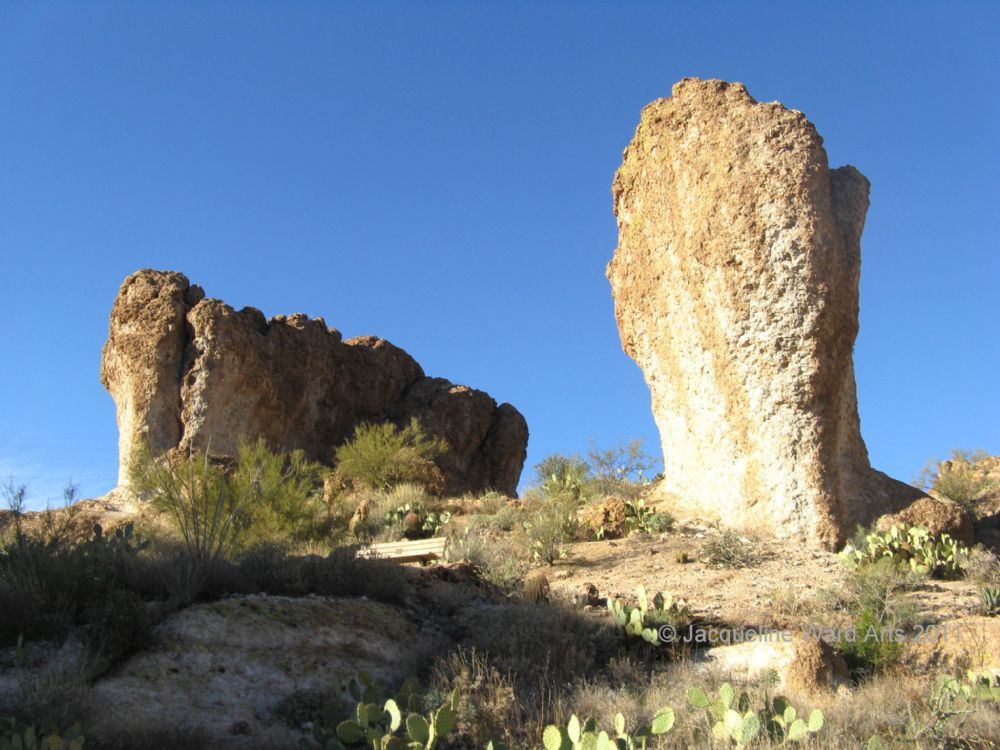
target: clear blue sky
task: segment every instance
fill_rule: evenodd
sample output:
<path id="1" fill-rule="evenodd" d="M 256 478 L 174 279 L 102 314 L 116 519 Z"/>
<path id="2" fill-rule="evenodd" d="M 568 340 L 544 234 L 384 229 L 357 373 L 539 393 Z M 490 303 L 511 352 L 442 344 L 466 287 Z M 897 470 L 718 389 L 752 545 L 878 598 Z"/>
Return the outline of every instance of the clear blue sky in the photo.
<path id="1" fill-rule="evenodd" d="M 275 314 L 299 311 L 324 318 L 347 335 L 378 334 L 407 349 L 429 372 L 486 390 L 523 411 L 531 429 L 528 468 L 548 453 L 641 436 L 655 453 L 660 448 L 641 373 L 620 350 L 604 268 L 617 241 L 609 185 L 643 106 L 685 75 L 744 81 L 753 96 L 803 110 L 823 134 L 832 165 L 853 163 L 872 180 L 872 203 L 863 240 L 862 315 L 856 358 L 862 428 L 874 465 L 909 481 L 926 459 L 962 445 L 1000 453 L 998 242 L 1000 235 L 1000 3 L 906 2 L 839 5 L 812 3 L 520 3 L 3 2 L 0 6 L 0 341 L 0 474 L 26 481 L 36 507 L 72 477 L 87 498 L 109 490 L 116 474 L 115 406 L 97 379 L 110 306 L 122 278 L 141 267 L 181 270 L 213 296 Z"/>

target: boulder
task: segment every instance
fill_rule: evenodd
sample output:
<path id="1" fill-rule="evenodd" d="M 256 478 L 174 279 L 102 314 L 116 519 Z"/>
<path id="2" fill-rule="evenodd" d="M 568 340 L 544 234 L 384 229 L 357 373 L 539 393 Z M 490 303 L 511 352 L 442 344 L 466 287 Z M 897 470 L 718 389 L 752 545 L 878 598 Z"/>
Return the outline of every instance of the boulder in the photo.
<path id="1" fill-rule="evenodd" d="M 968 546 L 973 545 L 977 539 L 972 515 L 954 503 L 948 500 L 923 497 L 898 513 L 881 516 L 876 522 L 875 527 L 878 532 L 888 531 L 893 525 L 904 526 L 922 526 L 935 535 L 948 534 L 958 541 Z"/>
<path id="2" fill-rule="evenodd" d="M 820 639 L 797 634 L 786 640 L 776 637 L 772 637 L 709 648 L 704 653 L 704 659 L 708 667 L 724 678 L 752 682 L 760 681 L 766 674 L 771 673 L 777 677 L 777 689 L 788 691 L 793 694 L 809 693 L 836 688 L 848 682 L 849 676 L 847 666 L 831 645 Z"/>
<path id="3" fill-rule="evenodd" d="M 581 508 L 577 513 L 579 521 L 589 538 L 598 539 L 616 539 L 625 536 L 627 532 L 626 520 L 627 516 L 627 509 L 626 502 L 619 497 L 609 496 L 589 503 Z"/>
<path id="4" fill-rule="evenodd" d="M 492 489 L 513 495 L 526 457 L 527 422 L 511 404 L 498 404 L 487 393 L 428 376 L 409 354 L 385 340 L 368 335 L 346 340 L 322 320 L 299 314 L 268 318 L 250 306 L 238 311 L 219 300 L 206 298 L 203 291 L 180 273 L 148 270 L 135 272 L 124 281 L 112 308 L 108 338 L 103 351 L 101 380 L 116 402 L 119 431 L 119 485 L 127 485 L 130 460 L 147 442 L 154 453 L 210 447 L 212 453 L 234 456 L 240 436 L 264 437 L 274 449 L 303 449 L 310 459 L 331 463 L 334 448 L 350 438 L 359 423 L 391 421 L 402 425 L 417 416 L 428 431 L 445 439 L 450 449 L 438 460 L 446 492 L 456 494 Z"/>
<path id="5" fill-rule="evenodd" d="M 852 352 L 858 329 L 860 239 L 868 206 L 869 182 L 855 167 L 829 168 L 821 137 L 803 114 L 776 103 L 757 103 L 741 84 L 687 78 L 673 87 L 673 96 L 647 105 L 612 186 L 620 240 L 607 270 L 623 349 L 643 370 L 663 448 L 664 470 L 658 498 L 678 513 L 713 517 L 739 527 L 763 527 L 778 535 L 829 548 L 842 543 L 856 527 L 902 507 L 923 494 L 871 468 L 859 425 Z"/>

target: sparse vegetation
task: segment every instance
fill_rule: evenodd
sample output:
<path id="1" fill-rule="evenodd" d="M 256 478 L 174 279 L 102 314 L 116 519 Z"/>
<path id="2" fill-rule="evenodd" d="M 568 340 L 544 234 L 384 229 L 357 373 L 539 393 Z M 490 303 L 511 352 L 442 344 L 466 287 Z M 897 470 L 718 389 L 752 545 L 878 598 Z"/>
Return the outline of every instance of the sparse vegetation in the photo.
<path id="1" fill-rule="evenodd" d="M 843 604 L 851 619 L 849 627 L 842 635 L 839 646 L 853 674 L 858 677 L 882 673 L 898 662 L 902 649 L 901 635 L 916 619 L 914 608 L 903 600 L 900 594 L 916 582 L 915 574 L 887 558 L 856 568 L 848 580 Z"/>
<path id="2" fill-rule="evenodd" d="M 541 461 L 534 467 L 535 475 L 533 483 L 536 487 L 540 487 L 548 495 L 569 491 L 576 499 L 580 498 L 590 478 L 590 468 L 585 460 L 576 455 L 552 454 Z"/>
<path id="3" fill-rule="evenodd" d="M 465 561 L 474 566 L 482 580 L 505 592 L 514 592 L 528 571 L 529 565 L 527 560 L 507 537 L 486 537 L 483 530 L 469 527 L 463 533 L 451 535 L 446 552 L 446 558 L 450 561 Z"/>
<path id="4" fill-rule="evenodd" d="M 642 449 L 642 440 L 633 440 L 603 449 L 592 443 L 586 460 L 577 455 L 551 454 L 535 466 L 534 485 L 550 496 L 565 494 L 580 500 L 603 496 L 618 496 L 637 501 L 649 488 L 653 471 L 659 462 Z"/>
<path id="5" fill-rule="evenodd" d="M 1000 690 L 990 673 L 932 678 L 903 675 L 903 641 L 930 617 L 915 606 L 932 572 L 952 579 L 952 560 L 960 560 L 969 578 L 943 582 L 981 600 L 980 614 L 996 614 L 999 601 L 996 556 L 902 529 L 868 545 L 869 532 L 857 538 L 842 586 L 826 579 L 825 598 L 801 582 L 765 581 L 763 605 L 781 628 L 812 621 L 855 636 L 831 640 L 851 670 L 852 686 L 846 697 L 773 696 L 773 672 L 724 684 L 716 671 L 698 671 L 679 655 L 699 645 L 662 648 L 659 627 L 669 626 L 678 637 L 716 617 L 711 590 L 694 613 L 685 602 L 638 589 L 635 599 L 610 591 L 567 589 L 564 571 L 638 550 L 656 571 L 688 563 L 702 530 L 688 526 L 672 535 L 669 516 L 661 517 L 638 495 L 597 496 L 591 469 L 577 491 L 573 480 L 530 490 L 521 501 L 490 493 L 448 499 L 435 497 L 419 483 L 398 482 L 376 490 L 363 486 L 340 494 L 329 507 L 319 498 L 319 472 L 301 458 L 272 452 L 259 442 L 245 445 L 236 461 L 223 465 L 202 454 L 157 465 L 162 472 L 187 472 L 175 493 L 188 501 L 188 524 L 208 523 L 194 538 L 213 538 L 212 513 L 232 514 L 231 538 L 191 586 L 190 553 L 177 512 L 163 502 L 176 533 L 145 538 L 146 527 L 97 528 L 82 542 L 62 533 L 63 521 L 20 523 L 10 516 L 0 558 L 0 604 L 9 615 L 0 622 L 4 645 L 76 638 L 86 645 L 86 662 L 76 667 L 81 685 L 144 643 L 155 622 L 181 605 L 233 595 L 364 597 L 419 612 L 448 634 L 432 652 L 412 659 L 429 688 L 422 691 L 412 682 L 391 688 L 358 678 L 332 699 L 313 688 L 297 690 L 274 707 L 274 719 L 292 731 L 305 730 L 310 747 L 560 748 L 770 747 L 798 743 L 827 748 L 868 745 L 934 748 L 991 736 L 1000 726 L 995 696 Z M 63 700 L 52 685 L 46 698 L 25 700 L 18 727 L 66 727 L 79 720 L 91 743 L 101 747 L 211 747 L 215 736 L 180 727 L 175 734 L 122 730 L 120 734 L 93 735 L 83 699 Z M 413 571 L 388 561 L 358 557 L 356 547 L 335 544 L 421 537 L 431 533 L 448 533 L 447 561 L 469 561 L 477 575 L 462 567 L 426 571 L 430 585 L 413 585 Z M 696 559 L 716 568 L 717 579 L 749 580 L 745 567 L 774 565 L 770 543 L 718 526 L 707 530 Z M 533 564 L 559 562 L 589 524 L 586 510 L 613 501 L 621 521 L 616 541 L 575 546 L 566 563 L 530 571 Z M 347 519 L 365 502 L 368 514 L 347 533 Z M 665 533 L 663 537 L 624 536 L 622 529 Z M 704 576 L 704 567 L 695 564 L 680 575 Z M 7 481 L 15 503 L 20 489 Z"/>

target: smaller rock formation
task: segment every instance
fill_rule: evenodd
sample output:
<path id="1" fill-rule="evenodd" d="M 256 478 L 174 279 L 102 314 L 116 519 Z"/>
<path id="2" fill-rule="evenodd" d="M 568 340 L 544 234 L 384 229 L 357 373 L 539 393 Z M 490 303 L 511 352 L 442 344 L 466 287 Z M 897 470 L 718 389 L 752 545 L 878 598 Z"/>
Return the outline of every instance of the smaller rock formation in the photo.
<path id="1" fill-rule="evenodd" d="M 331 463 L 334 448 L 350 438 L 358 424 L 392 421 L 403 426 L 417 416 L 427 431 L 445 439 L 450 449 L 438 460 L 447 494 L 493 489 L 514 496 L 526 454 L 528 432 L 525 420 L 511 404 L 497 404 L 487 393 L 426 376 L 418 363 L 403 350 L 373 335 L 344 340 L 338 331 L 302 314 L 267 319 L 259 310 L 248 307 L 238 311 L 219 300 L 208 298 L 180 272 L 142 270 L 129 276 L 122 285 L 111 312 L 109 336 L 103 352 L 101 380 L 116 401 L 119 432 L 119 485 L 127 484 L 130 461 L 146 442 L 155 453 L 210 447 L 213 453 L 234 456 L 240 437 L 264 437 L 273 449 L 301 449 L 313 460 Z"/>
<path id="2" fill-rule="evenodd" d="M 623 537 L 627 534 L 627 504 L 622 498 L 611 496 L 590 503 L 580 509 L 577 515 L 581 525 L 591 538 L 598 539 L 615 539 Z"/>

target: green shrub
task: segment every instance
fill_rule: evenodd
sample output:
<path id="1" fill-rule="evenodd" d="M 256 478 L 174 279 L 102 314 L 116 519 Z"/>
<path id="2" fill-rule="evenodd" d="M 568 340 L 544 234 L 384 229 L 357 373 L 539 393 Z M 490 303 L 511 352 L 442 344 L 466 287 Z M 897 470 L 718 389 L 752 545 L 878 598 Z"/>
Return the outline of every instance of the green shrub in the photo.
<path id="1" fill-rule="evenodd" d="M 410 482 L 431 486 L 437 481 L 435 460 L 447 450 L 447 444 L 439 438 L 427 436 L 417 419 L 413 418 L 407 426 L 401 429 L 392 423 L 372 424 L 361 424 L 356 428 L 352 439 L 335 450 L 336 472 L 346 481 L 358 483 L 375 490 L 386 490 L 399 483 Z"/>
<path id="2" fill-rule="evenodd" d="M 987 616 L 1000 615 L 1000 585 L 984 585 L 979 588 L 979 595 L 981 603 L 981 613 Z"/>
<path id="3" fill-rule="evenodd" d="M 564 491 L 568 489 L 577 492 L 576 497 L 580 497 L 580 493 L 590 477 L 590 469 L 586 461 L 576 455 L 571 456 L 555 453 L 547 456 L 533 468 L 535 473 L 533 484 L 548 494 L 552 494 L 544 489 L 547 485 L 554 491 L 558 489 Z"/>
<path id="4" fill-rule="evenodd" d="M 222 470 L 214 465 L 209 450 L 196 454 L 192 448 L 185 459 L 173 461 L 154 457 L 148 446 L 131 469 L 131 484 L 136 491 L 150 502 L 155 509 L 171 518 L 182 538 L 186 555 L 186 567 L 178 572 L 181 576 L 178 588 L 182 604 L 188 604 L 196 598 L 212 568 L 238 546 L 238 536 L 241 530 L 242 496 L 236 493 Z"/>
<path id="5" fill-rule="evenodd" d="M 263 540 L 283 539 L 293 541 L 304 541 L 316 538 L 319 519 L 324 511 L 321 486 L 321 466 L 306 460 L 304 452 L 300 450 L 284 453 L 271 451 L 262 437 L 254 442 L 240 440 L 236 468 L 228 479 L 228 490 L 238 501 L 236 540 L 238 546 L 251 545 Z"/>
<path id="6" fill-rule="evenodd" d="M 838 646 L 852 674 L 859 677 L 882 673 L 899 661 L 902 649 L 902 644 L 893 633 L 893 626 L 873 608 L 863 608 L 853 619 L 849 631 L 850 635 L 843 635 Z"/>
<path id="7" fill-rule="evenodd" d="M 602 449 L 592 443 L 586 460 L 577 455 L 551 454 L 534 466 L 535 476 L 532 484 L 550 497 L 564 494 L 584 500 L 603 495 L 615 495 L 634 500 L 638 499 L 650 486 L 651 475 L 659 461 L 642 450 L 642 440 L 633 440 L 627 443 L 619 443 L 607 449 Z"/>
<path id="8" fill-rule="evenodd" d="M 208 450 L 196 454 L 193 450 L 182 460 L 156 459 L 148 450 L 132 469 L 132 486 L 157 509 L 172 520 L 184 544 L 184 555 L 176 558 L 169 582 L 170 590 L 183 605 L 195 599 L 223 561 L 230 556 L 264 541 L 302 542 L 317 538 L 324 509 L 321 497 L 319 466 L 306 460 L 303 451 L 284 453 L 272 451 L 262 438 L 252 442 L 241 439 L 236 460 L 228 473 L 213 460 Z"/>
<path id="9" fill-rule="evenodd" d="M 967 464 L 959 464 L 946 471 L 940 473 L 934 483 L 933 489 L 971 513 L 976 513 L 982 500 L 996 489 L 994 484 L 985 476 Z"/>
<path id="10" fill-rule="evenodd" d="M 902 652 L 902 644 L 898 636 L 900 630 L 909 627 L 916 618 L 916 610 L 901 598 L 901 593 L 915 584 L 915 574 L 889 559 L 882 559 L 853 570 L 846 583 L 845 607 L 852 620 L 840 640 L 840 649 L 852 672 L 857 678 L 880 673 L 897 663 Z"/>
<path id="11" fill-rule="evenodd" d="M 549 499 L 536 502 L 522 526 L 526 536 L 528 550 L 535 560 L 549 564 L 565 556 L 567 544 L 575 540 L 578 529 L 577 515 L 578 501 L 570 495 L 558 495 Z"/>

